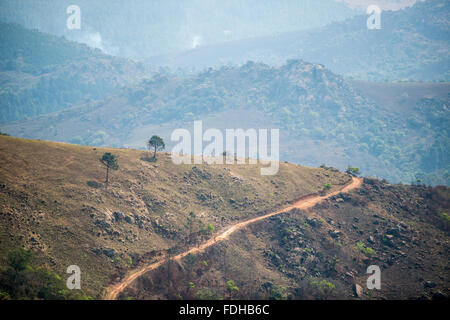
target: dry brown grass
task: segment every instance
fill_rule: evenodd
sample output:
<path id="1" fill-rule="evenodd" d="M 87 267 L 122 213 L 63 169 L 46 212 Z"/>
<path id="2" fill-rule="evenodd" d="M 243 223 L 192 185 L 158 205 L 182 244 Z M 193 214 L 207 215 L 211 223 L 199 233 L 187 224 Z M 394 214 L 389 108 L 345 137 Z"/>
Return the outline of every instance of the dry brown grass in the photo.
<path id="1" fill-rule="evenodd" d="M 262 214 L 307 194 L 319 192 L 327 182 L 337 187 L 349 181 L 348 177 L 342 173 L 316 168 L 309 168 L 280 162 L 280 170 L 276 176 L 260 176 L 260 165 L 173 165 L 169 153 L 159 153 L 157 162 L 153 163 L 141 160 L 146 152 L 139 150 L 96 148 L 44 141 L 37 141 L 1 136 L 0 141 L 0 262 L 4 262 L 7 251 L 17 246 L 33 247 L 42 262 L 49 265 L 63 276 L 67 265 L 78 264 L 82 271 L 82 286 L 88 294 L 99 297 L 101 291 L 111 280 L 111 275 L 119 275 L 131 267 L 125 262 L 130 256 L 143 258 L 145 254 L 183 244 L 187 231 L 185 225 L 190 211 L 196 212 L 197 220 L 205 224 L 212 223 L 218 232 L 239 220 Z M 105 151 L 117 155 L 120 169 L 112 172 L 108 189 L 88 186 L 88 180 L 103 184 L 106 172 L 98 160 Z M 131 223 L 121 221 L 115 222 L 112 216 L 116 210 L 133 219 Z M 109 258 L 100 251 L 105 248 L 112 248 L 117 252 L 116 259 Z M 95 220 L 107 221 L 111 225 L 108 232 L 96 225 Z M 142 222 L 141 228 L 135 221 L 138 216 Z"/>

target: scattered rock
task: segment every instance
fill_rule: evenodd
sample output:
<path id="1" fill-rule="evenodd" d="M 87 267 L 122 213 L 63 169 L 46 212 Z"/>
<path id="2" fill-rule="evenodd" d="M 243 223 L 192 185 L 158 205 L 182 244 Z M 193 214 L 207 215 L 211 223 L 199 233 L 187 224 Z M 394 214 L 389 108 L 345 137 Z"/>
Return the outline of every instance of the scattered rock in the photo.
<path id="1" fill-rule="evenodd" d="M 353 293 L 355 297 L 361 297 L 363 293 L 363 289 L 360 285 L 356 284 L 353 284 L 352 291 L 353 289 Z"/>

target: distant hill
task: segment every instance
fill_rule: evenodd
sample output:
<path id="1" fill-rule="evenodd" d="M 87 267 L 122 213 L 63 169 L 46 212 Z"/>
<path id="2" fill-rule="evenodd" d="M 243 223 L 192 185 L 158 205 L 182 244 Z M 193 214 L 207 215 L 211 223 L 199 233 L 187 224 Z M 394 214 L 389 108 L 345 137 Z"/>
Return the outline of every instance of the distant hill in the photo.
<path id="1" fill-rule="evenodd" d="M 75 3 L 70 0 L 59 0 L 55 1 L 41 0 L 26 1 L 4 0 L 0 2 L 0 21 L 20 24 L 26 27 L 61 36 L 99 48 L 110 54 L 137 59 L 144 59 L 155 55 L 187 50 L 203 44 L 210 44 L 253 37 L 273 35 L 286 32 L 322 26 L 354 16 L 358 11 L 333 0 L 285 0 L 271 1 L 249 0 L 192 0 L 188 1 L 170 0 L 95 0 L 79 0 Z M 69 16 L 66 12 L 67 7 L 74 4 L 80 7 L 82 18 L 81 30 L 70 30 L 66 28 L 66 21 Z"/>
<path id="2" fill-rule="evenodd" d="M 281 67 L 272 67 L 263 64 L 249 63 L 241 67 L 224 67 L 218 70 L 210 70 L 185 79 L 158 74 L 136 86 L 127 88 L 100 102 L 91 102 L 82 106 L 43 116 L 19 123 L 1 125 L 0 130 L 15 136 L 62 141 L 88 145 L 144 148 L 147 140 L 153 133 L 164 137 L 169 151 L 173 144 L 170 140 L 171 132 L 178 127 L 192 130 L 193 121 L 200 119 L 204 121 L 204 128 L 280 128 L 281 159 L 318 167 L 322 162 L 343 169 L 350 165 L 359 166 L 364 174 L 409 183 L 418 179 L 427 184 L 450 184 L 449 167 L 449 135 L 450 121 L 448 109 L 449 84 L 429 84 L 414 83 L 406 84 L 376 84 L 348 81 L 319 65 L 293 59 Z M 383 93 L 377 94 L 376 88 Z"/>
<path id="3" fill-rule="evenodd" d="M 300 59 L 325 65 L 334 72 L 357 79 L 376 81 L 414 80 L 419 81 L 438 80 L 450 81 L 450 60 L 449 56 L 450 42 L 450 1 L 428 0 L 424 2 L 417 2 L 413 7 L 395 11 L 384 11 L 381 15 L 381 30 L 368 30 L 366 25 L 367 15 L 361 15 L 323 27 L 259 38 L 252 38 L 213 45 L 203 46 L 177 54 L 156 56 L 148 60 L 151 64 L 169 66 L 173 68 L 200 69 L 224 65 L 243 64 L 249 60 L 274 65 L 283 65 L 287 59 Z"/>
<path id="4" fill-rule="evenodd" d="M 0 41 L 2 45 L 0 49 L 0 122 L 18 120 L 70 107 L 80 102 L 104 98 L 108 94 L 124 86 L 137 82 L 150 72 L 149 68 L 125 59 L 112 57 L 104 54 L 99 50 L 95 50 L 83 45 L 62 38 L 23 28 L 18 25 L 0 23 Z"/>

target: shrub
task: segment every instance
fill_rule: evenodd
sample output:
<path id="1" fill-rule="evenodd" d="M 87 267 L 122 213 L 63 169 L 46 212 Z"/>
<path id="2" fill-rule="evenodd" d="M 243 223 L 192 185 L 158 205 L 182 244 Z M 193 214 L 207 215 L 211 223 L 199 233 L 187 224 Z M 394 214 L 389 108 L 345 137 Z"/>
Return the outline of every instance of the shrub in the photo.
<path id="1" fill-rule="evenodd" d="M 234 281 L 233 280 L 229 280 L 228 282 L 227 280 L 227 290 L 231 292 L 235 291 L 239 291 L 239 288 L 236 286 Z"/>
<path id="2" fill-rule="evenodd" d="M 26 269 L 28 267 L 32 257 L 32 253 L 30 250 L 26 250 L 22 248 L 16 248 L 18 249 L 11 250 L 8 255 L 8 265 L 17 271 L 22 271 Z"/>
<path id="3" fill-rule="evenodd" d="M 84 295 L 79 292 L 73 292 L 67 289 L 64 280 L 58 275 L 47 268 L 43 267 L 36 267 L 32 265 L 33 256 L 32 251 L 20 248 L 9 251 L 8 256 L 8 265 L 4 268 L 0 269 L 0 300 L 5 299 L 39 299 L 52 300 L 75 299 L 92 299 Z"/>
<path id="4" fill-rule="evenodd" d="M 278 286 L 276 285 L 272 287 L 271 294 L 269 298 L 271 300 L 287 300 L 286 287 L 282 286 Z"/>
<path id="5" fill-rule="evenodd" d="M 217 300 L 218 298 L 217 296 L 211 289 L 207 288 L 203 288 L 199 290 L 196 293 L 197 298 L 201 300 Z"/>
<path id="6" fill-rule="evenodd" d="M 369 247 L 365 247 L 363 243 L 360 240 L 356 245 L 357 250 L 361 252 L 366 255 L 366 256 L 371 257 L 376 254 L 376 251 L 373 249 Z"/>

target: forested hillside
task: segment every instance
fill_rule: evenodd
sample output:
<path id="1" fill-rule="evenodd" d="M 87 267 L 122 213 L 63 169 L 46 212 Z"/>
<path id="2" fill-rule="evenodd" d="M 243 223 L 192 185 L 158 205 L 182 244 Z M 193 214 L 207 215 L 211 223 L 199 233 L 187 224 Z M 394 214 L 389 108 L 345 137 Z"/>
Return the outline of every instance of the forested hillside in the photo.
<path id="1" fill-rule="evenodd" d="M 149 67 L 121 58 L 112 57 L 104 54 L 99 50 L 92 49 L 87 46 L 36 31 L 28 30 L 18 25 L 0 23 L 0 80 L 1 84 L 0 95 L 0 122 L 23 119 L 37 115 L 60 110 L 70 107 L 78 103 L 102 98 L 125 85 L 137 82 L 150 72 Z"/>
<path id="2" fill-rule="evenodd" d="M 331 191 L 339 189 L 351 179 L 343 173 L 316 168 L 308 168 L 282 162 L 277 176 L 260 176 L 261 165 L 174 165 L 169 154 L 158 154 L 157 161 L 149 162 L 147 152 L 135 150 L 104 149 L 0 136 L 0 299 L 51 299 L 76 298 L 75 292 L 100 299 L 104 288 L 138 266 L 166 254 L 168 249 L 182 249 L 196 244 L 211 236 L 211 232 L 206 233 L 208 225 L 219 232 L 236 223 L 289 203 L 298 198 L 322 190 L 327 183 L 332 186 Z M 67 280 L 66 268 L 76 263 L 82 270 L 82 290 L 67 290 L 58 275 Z M 109 186 L 105 188 L 105 168 L 99 160 L 105 152 L 110 152 L 118 158 L 119 169 L 110 174 Z M 33 260 L 27 254 L 15 248 L 24 248 L 35 253 Z M 18 267 L 14 261 L 17 256 L 23 261 Z"/>

